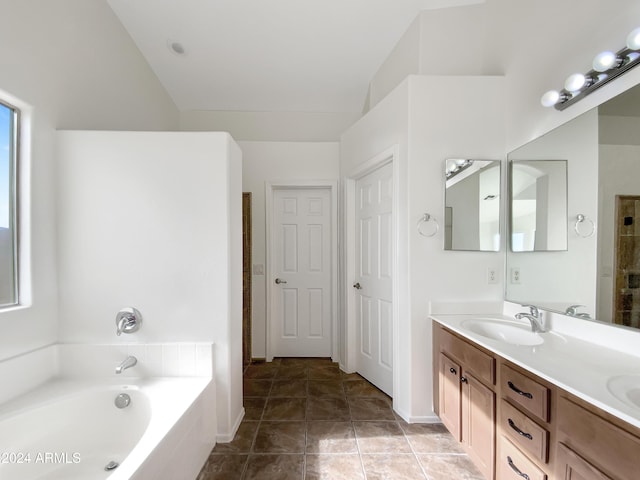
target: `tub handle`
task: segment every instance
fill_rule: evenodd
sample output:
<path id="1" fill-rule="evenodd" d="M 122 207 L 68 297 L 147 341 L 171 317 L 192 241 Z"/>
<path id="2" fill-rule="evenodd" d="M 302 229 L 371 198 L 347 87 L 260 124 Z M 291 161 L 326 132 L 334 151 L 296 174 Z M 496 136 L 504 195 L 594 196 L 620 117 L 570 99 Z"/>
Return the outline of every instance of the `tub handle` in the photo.
<path id="1" fill-rule="evenodd" d="M 136 308 L 130 307 L 125 307 L 118 312 L 115 321 L 117 328 L 116 334 L 119 336 L 123 333 L 127 333 L 127 334 L 136 332 L 140 328 L 142 321 L 142 317 L 140 313 Z"/>

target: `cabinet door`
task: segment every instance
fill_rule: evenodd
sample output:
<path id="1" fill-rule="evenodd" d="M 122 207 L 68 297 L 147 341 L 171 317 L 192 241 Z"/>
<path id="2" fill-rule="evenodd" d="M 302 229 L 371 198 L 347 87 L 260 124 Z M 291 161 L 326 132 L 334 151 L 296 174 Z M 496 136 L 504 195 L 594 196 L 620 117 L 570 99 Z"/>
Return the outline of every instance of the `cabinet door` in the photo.
<path id="1" fill-rule="evenodd" d="M 463 372 L 461 379 L 462 387 L 461 405 L 462 409 L 462 443 L 466 446 L 470 456 L 485 478 L 489 479 L 493 478 L 495 454 L 495 394 L 471 375 Z"/>
<path id="2" fill-rule="evenodd" d="M 461 376 L 460 366 L 441 353 L 439 363 L 439 416 L 445 426 L 451 433 L 457 441 L 461 441 L 461 413 L 460 374 Z"/>
<path id="3" fill-rule="evenodd" d="M 612 479 L 604 474 L 566 446 L 562 443 L 558 444 L 557 469 L 557 480 L 610 480 Z"/>

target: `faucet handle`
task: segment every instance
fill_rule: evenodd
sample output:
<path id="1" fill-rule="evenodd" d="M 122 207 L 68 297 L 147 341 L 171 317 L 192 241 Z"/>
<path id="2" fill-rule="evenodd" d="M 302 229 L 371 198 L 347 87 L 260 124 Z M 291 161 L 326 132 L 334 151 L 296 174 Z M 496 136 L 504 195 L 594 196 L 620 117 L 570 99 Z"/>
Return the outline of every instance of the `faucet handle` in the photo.
<path id="1" fill-rule="evenodd" d="M 132 333 L 136 331 L 140 328 L 142 321 L 142 317 L 139 311 L 132 307 L 125 307 L 118 312 L 115 322 L 116 322 L 117 328 L 116 334 L 119 336 L 123 333 Z"/>
<path id="2" fill-rule="evenodd" d="M 566 308 L 565 314 L 572 316 L 575 316 L 577 313 L 577 309 L 583 307 L 587 307 L 584 305 L 572 305 Z"/>
<path id="3" fill-rule="evenodd" d="M 541 315 L 540 314 L 538 307 L 533 305 L 524 304 L 523 307 L 527 307 L 530 309 L 530 313 L 533 317 L 537 318 Z"/>

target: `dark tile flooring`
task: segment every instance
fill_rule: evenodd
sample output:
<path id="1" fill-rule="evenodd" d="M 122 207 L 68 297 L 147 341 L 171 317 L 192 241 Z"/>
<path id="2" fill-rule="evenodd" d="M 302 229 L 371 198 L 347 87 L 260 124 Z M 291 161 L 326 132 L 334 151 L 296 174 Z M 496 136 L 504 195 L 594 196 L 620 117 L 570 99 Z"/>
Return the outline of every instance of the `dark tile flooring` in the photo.
<path id="1" fill-rule="evenodd" d="M 249 364 L 244 373 L 244 395 L 245 417 L 232 442 L 216 445 L 197 480 L 319 480 L 482 480 L 481 476 L 466 455 L 442 425 L 408 424 L 393 412 L 390 398 L 357 374 L 345 374 L 328 359 L 282 358 L 270 363 Z"/>

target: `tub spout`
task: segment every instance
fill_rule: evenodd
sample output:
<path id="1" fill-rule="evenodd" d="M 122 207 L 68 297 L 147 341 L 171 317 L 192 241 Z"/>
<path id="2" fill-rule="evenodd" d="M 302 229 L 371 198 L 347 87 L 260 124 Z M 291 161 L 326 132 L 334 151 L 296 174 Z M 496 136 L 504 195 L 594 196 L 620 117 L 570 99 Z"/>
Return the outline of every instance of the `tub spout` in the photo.
<path id="1" fill-rule="evenodd" d="M 134 366 L 137 364 L 137 358 L 134 356 L 128 356 L 120 365 L 116 367 L 115 372 L 117 374 L 121 374 L 123 370 L 125 370 Z"/>

